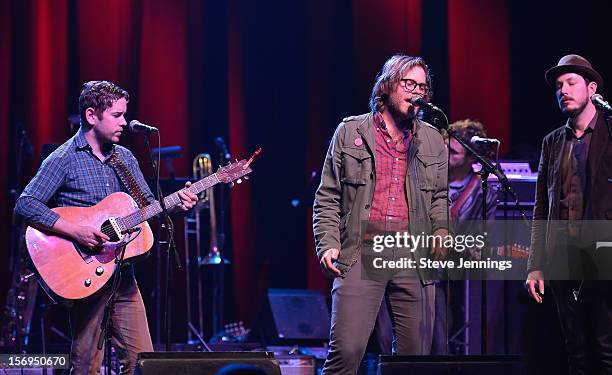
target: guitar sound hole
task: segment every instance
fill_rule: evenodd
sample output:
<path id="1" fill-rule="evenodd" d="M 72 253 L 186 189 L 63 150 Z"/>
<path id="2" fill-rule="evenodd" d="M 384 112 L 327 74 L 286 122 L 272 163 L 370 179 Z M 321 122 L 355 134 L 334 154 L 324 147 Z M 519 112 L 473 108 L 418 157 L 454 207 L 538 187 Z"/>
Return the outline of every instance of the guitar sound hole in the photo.
<path id="1" fill-rule="evenodd" d="M 85 262 L 85 263 L 90 264 L 93 260 L 92 255 L 95 255 L 96 252 L 86 247 L 81 245 L 77 242 L 73 240 L 73 246 L 74 244 L 76 250 Z"/>
<path id="2" fill-rule="evenodd" d="M 104 233 L 110 237 L 110 242 L 115 242 L 119 241 L 119 238 L 116 232 L 113 228 L 112 225 L 109 220 L 106 220 L 101 226 L 100 231 Z"/>

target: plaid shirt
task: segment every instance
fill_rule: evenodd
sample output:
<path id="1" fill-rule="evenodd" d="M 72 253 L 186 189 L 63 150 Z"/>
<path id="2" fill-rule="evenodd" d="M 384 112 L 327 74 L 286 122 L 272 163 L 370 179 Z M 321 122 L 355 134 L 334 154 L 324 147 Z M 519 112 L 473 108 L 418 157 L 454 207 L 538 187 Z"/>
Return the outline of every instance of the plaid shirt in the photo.
<path id="1" fill-rule="evenodd" d="M 403 139 L 399 142 L 395 143 L 387 130 L 383 119 L 381 113 L 375 113 L 373 117 L 375 127 L 376 161 L 376 174 L 375 191 L 370 218 L 370 222 L 374 223 L 395 222 L 407 223 L 408 219 L 408 205 L 405 187 L 405 181 L 407 170 L 407 162 L 408 146 L 412 136 L 410 131 L 405 132 Z"/>
<path id="2" fill-rule="evenodd" d="M 44 160 L 36 175 L 25 188 L 16 203 L 15 212 L 26 219 L 28 223 L 41 225 L 48 228 L 52 227 L 59 218 L 58 214 L 49 209 L 49 207 L 68 206 L 74 206 L 85 207 L 95 205 L 112 193 L 122 191 L 127 192 L 108 160 L 101 161 L 95 156 L 82 131 L 81 129 L 75 135 L 59 147 L 48 157 Z M 111 152 L 116 152 L 123 159 L 150 203 L 155 200 L 143 176 L 136 159 L 128 149 L 118 145 L 113 145 Z"/>

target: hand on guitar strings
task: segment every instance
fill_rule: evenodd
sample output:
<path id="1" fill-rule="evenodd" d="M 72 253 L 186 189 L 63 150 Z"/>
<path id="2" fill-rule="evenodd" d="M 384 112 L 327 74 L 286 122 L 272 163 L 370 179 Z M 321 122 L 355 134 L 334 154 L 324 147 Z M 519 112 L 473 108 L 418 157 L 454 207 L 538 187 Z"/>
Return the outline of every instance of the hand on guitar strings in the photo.
<path id="1" fill-rule="evenodd" d="M 96 249 L 102 247 L 106 241 L 110 241 L 110 237 L 98 230 L 92 227 L 86 226 L 77 225 L 75 228 L 74 237 L 78 243 L 82 245 L 92 249 Z"/>
<path id="2" fill-rule="evenodd" d="M 187 181 L 185 185 L 185 189 L 179 190 L 178 195 L 182 202 L 176 207 L 183 211 L 187 211 L 194 207 L 197 202 L 198 197 L 187 189 L 191 186 L 191 182 Z"/>

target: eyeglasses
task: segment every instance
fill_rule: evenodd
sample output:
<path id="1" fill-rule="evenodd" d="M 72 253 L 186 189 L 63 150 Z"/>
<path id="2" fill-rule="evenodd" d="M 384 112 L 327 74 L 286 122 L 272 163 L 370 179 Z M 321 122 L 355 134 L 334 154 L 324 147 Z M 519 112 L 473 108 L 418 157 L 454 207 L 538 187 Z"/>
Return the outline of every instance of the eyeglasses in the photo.
<path id="1" fill-rule="evenodd" d="M 400 79 L 400 80 L 403 84 L 405 90 L 409 92 L 413 92 L 416 88 L 418 85 L 419 90 L 424 94 L 428 94 L 428 85 L 425 83 L 417 84 L 417 82 L 411 79 Z"/>

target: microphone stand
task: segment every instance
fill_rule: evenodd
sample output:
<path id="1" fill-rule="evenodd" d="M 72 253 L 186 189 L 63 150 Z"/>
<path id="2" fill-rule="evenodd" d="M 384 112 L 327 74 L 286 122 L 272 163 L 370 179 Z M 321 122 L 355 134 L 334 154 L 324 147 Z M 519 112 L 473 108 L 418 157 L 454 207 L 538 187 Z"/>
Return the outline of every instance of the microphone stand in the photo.
<path id="1" fill-rule="evenodd" d="M 104 345 L 106 367 L 105 372 L 107 375 L 111 375 L 112 359 L 111 357 L 112 353 L 111 347 L 112 341 L 112 315 L 114 311 L 115 298 L 121 279 L 121 268 L 123 268 L 125 251 L 127 245 L 122 245 L 120 257 L 115 259 L 115 263 L 116 263 L 110 295 L 105 305 L 102 322 L 101 323 L 101 334 L 98 341 L 97 349 L 101 351 Z"/>
<path id="2" fill-rule="evenodd" d="M 212 296 L 213 302 L 212 333 L 215 335 L 220 332 L 225 322 L 224 312 L 225 308 L 225 294 L 224 290 L 225 278 L 225 267 L 229 262 L 226 257 L 225 246 L 225 241 L 226 237 L 225 228 L 227 198 L 226 193 L 226 186 L 219 186 L 219 199 L 220 203 L 219 210 L 219 219 L 217 222 L 217 242 L 218 250 L 221 255 L 221 259 L 218 268 L 213 267 L 212 271 L 214 283 L 214 287 Z M 223 165 L 227 162 L 231 162 L 231 156 L 228 151 L 225 143 L 221 143 L 220 148 L 219 158 L 222 162 L 219 164 Z M 210 194 L 214 194 L 213 189 Z"/>
<path id="3" fill-rule="evenodd" d="M 477 173 L 481 176 L 482 204 L 482 208 L 481 212 L 482 218 L 482 230 L 484 233 L 487 217 L 487 210 L 488 178 L 490 173 L 493 173 L 498 170 L 487 160 L 480 155 L 462 139 L 458 137 L 455 131 L 447 127 L 447 133 L 460 144 L 482 165 L 482 169 Z M 481 284 L 481 354 L 485 354 L 487 351 L 487 288 L 486 278 L 483 277 Z M 485 256 L 485 250 L 483 248 L 481 258 Z"/>
<path id="4" fill-rule="evenodd" d="M 487 209 L 488 178 L 491 173 L 496 176 L 501 184 L 504 193 L 512 195 L 515 201 L 515 204 L 520 213 L 524 223 L 529 227 L 529 223 L 526 214 L 520 205 L 517 194 L 513 190 L 507 177 L 504 173 L 498 166 L 494 166 L 491 162 L 479 154 L 466 142 L 456 135 L 456 132 L 449 128 L 447 129 L 448 134 L 465 148 L 483 168 L 477 173 L 481 175 L 482 204 L 482 217 L 483 233 L 487 218 Z M 486 354 L 487 350 L 487 333 L 488 329 L 487 324 L 487 285 L 486 280 L 483 276 L 481 288 L 481 354 Z M 481 257 L 486 256 L 485 248 Z"/>
<path id="5" fill-rule="evenodd" d="M 464 140 L 457 136 L 456 131 L 449 128 L 449 123 L 448 118 L 444 112 L 436 106 L 429 105 L 424 107 L 432 111 L 440 113 L 444 118 L 433 117 L 433 125 L 440 130 L 445 129 L 449 136 L 454 139 L 468 151 L 482 167 L 479 173 L 481 177 L 482 203 L 482 220 L 483 230 L 487 219 L 487 204 L 486 200 L 488 191 L 488 178 L 490 174 L 495 175 L 502 186 L 502 190 L 507 194 L 512 195 L 515 201 L 515 204 L 520 213 L 524 223 L 528 226 L 530 225 L 525 212 L 520 205 L 518 197 L 512 188 L 508 179 L 502 170 L 498 166 L 494 166 L 491 162 L 479 154 L 468 144 Z M 481 354 L 487 353 L 487 300 L 486 279 L 483 277 L 481 285 Z"/>
<path id="6" fill-rule="evenodd" d="M 151 152 L 150 141 L 149 136 L 151 131 L 148 131 L 145 138 L 145 142 L 153 170 L 156 177 L 156 184 L 158 200 L 161 208 L 164 221 L 167 233 L 166 265 L 166 280 L 164 301 L 165 305 L 164 322 L 166 329 L 166 340 L 165 351 L 171 351 L 171 326 L 170 322 L 171 310 L 171 303 L 170 290 L 172 282 L 172 269 L 170 266 L 170 254 L 174 252 L 174 256 L 177 269 L 181 269 L 181 263 L 176 249 L 176 245 L 174 239 L 174 229 L 173 224 L 166 207 L 163 194 L 160 183 L 159 164 L 161 160 L 159 147 L 158 149 L 158 158 L 157 162 L 154 161 Z M 161 143 L 159 132 L 158 132 L 158 143 Z"/>

